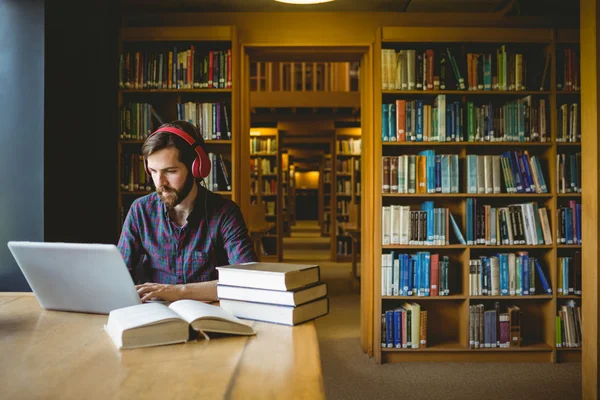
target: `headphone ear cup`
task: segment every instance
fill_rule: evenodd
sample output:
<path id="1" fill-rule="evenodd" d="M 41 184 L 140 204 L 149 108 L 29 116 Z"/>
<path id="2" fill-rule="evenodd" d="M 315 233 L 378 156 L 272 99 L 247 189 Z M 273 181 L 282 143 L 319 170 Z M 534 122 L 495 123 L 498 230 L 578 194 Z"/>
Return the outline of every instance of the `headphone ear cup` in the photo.
<path id="1" fill-rule="evenodd" d="M 211 168 L 211 164 L 210 160 L 208 156 L 204 150 L 200 148 L 197 148 L 198 157 L 194 161 L 192 165 L 192 170 L 193 174 L 196 179 L 201 179 L 206 178 L 210 174 Z"/>

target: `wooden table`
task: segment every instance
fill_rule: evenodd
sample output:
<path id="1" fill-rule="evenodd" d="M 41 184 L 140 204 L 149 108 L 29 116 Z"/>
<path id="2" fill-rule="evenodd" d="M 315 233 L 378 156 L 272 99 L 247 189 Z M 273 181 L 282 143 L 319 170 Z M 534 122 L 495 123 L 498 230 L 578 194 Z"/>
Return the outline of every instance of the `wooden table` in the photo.
<path id="1" fill-rule="evenodd" d="M 103 329 L 108 316 L 42 310 L 33 295 L 21 293 L 0 293 L 0 397 L 8 399 L 268 399 L 325 399 L 317 338 L 314 323 L 310 322 L 294 327 L 255 322 L 253 326 L 257 332 L 256 337 L 231 337 L 165 346 L 118 351 Z"/>

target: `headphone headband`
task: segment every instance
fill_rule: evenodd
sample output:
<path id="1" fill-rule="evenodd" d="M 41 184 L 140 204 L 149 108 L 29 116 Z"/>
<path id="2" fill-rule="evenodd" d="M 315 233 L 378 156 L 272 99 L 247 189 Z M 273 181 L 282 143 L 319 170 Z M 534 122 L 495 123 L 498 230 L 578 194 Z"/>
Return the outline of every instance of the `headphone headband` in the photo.
<path id="1" fill-rule="evenodd" d="M 193 162 L 191 168 L 191 172 L 196 179 L 201 179 L 205 178 L 209 175 L 211 168 L 211 163 L 200 141 L 195 139 L 195 138 L 183 130 L 173 127 L 164 127 L 158 129 L 149 135 L 147 140 L 157 133 L 166 132 L 173 134 L 179 137 L 189 144 L 196 153 L 197 157 Z"/>

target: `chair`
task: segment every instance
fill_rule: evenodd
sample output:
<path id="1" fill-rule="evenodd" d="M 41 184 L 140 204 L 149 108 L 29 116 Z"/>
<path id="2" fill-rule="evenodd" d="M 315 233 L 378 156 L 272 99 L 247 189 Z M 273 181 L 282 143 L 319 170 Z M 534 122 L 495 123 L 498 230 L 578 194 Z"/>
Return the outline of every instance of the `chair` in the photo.
<path id="1" fill-rule="evenodd" d="M 248 224 L 247 224 L 249 235 L 253 243 L 254 248 L 258 258 L 260 260 L 262 252 L 261 251 L 261 240 L 269 231 L 275 227 L 275 223 L 269 222 L 266 219 L 265 207 L 264 203 L 256 203 L 250 205 Z"/>

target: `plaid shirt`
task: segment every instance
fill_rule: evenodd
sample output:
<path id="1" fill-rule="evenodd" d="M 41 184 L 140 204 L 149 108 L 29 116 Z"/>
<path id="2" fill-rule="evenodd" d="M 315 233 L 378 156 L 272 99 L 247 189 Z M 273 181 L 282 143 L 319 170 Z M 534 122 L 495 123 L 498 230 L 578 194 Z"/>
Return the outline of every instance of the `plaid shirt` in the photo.
<path id="1" fill-rule="evenodd" d="M 194 207 L 187 219 L 187 223 L 183 228 L 170 219 L 167 208 L 155 193 L 136 199 L 131 206 L 122 229 L 118 247 L 135 282 L 149 282 L 169 284 L 180 284 L 216 280 L 218 276 L 216 266 L 239 263 L 258 261 L 242 215 L 238 206 L 233 202 L 198 186 L 198 193 Z M 139 277 L 136 268 L 140 262 L 144 277 Z M 206 206 L 209 217 L 204 217 Z"/>

